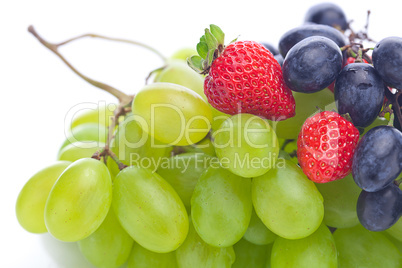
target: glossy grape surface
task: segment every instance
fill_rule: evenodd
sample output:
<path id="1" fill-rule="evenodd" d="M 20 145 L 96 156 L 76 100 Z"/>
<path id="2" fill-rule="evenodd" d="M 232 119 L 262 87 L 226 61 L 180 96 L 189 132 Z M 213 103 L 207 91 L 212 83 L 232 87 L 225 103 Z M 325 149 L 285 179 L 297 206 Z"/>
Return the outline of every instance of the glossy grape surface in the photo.
<path id="1" fill-rule="evenodd" d="M 346 41 L 344 36 L 341 32 L 337 30 L 332 27 L 326 25 L 310 24 L 306 24 L 292 29 L 283 34 L 279 42 L 279 50 L 282 56 L 285 58 L 289 50 L 296 44 L 302 40 L 308 37 L 313 36 L 322 36 L 326 37 L 330 39 L 336 43 L 338 47 L 342 47 L 346 45 Z"/>
<path id="2" fill-rule="evenodd" d="M 77 116 L 73 117 L 71 124 L 71 129 L 72 129 L 82 124 L 89 123 L 94 123 L 98 125 L 102 125 L 106 127 L 108 127 L 114 114 L 114 111 L 117 106 L 116 104 L 109 104 L 105 105 L 101 104 L 95 109 L 90 108 L 82 110 Z"/>
<path id="3" fill-rule="evenodd" d="M 107 268 L 112 267 L 119 267 L 125 263 L 129 256 L 134 242 L 133 240 L 121 226 L 112 209 L 110 209 L 104 221 L 96 231 L 88 237 L 82 240 L 78 241 L 78 245 L 81 252 L 87 260 L 97 267 L 103 267 Z"/>
<path id="4" fill-rule="evenodd" d="M 338 253 L 338 266 L 344 268 L 371 267 L 394 268 L 402 266 L 402 259 L 400 253 L 390 240 L 386 238 L 382 233 L 368 231 L 360 225 L 356 226 L 356 227 L 344 229 L 338 229 L 333 233 Z"/>
<path id="5" fill-rule="evenodd" d="M 364 135 L 357 145 L 353 158 L 352 171 L 353 177 L 357 185 L 364 190 L 370 192 L 381 190 L 391 183 L 402 171 L 402 133 L 395 128 L 388 126 L 379 126 L 373 128 Z"/>
<path id="6" fill-rule="evenodd" d="M 334 268 L 338 267 L 337 262 L 337 252 L 334 238 L 329 230 L 325 225 L 321 225 L 314 233 L 302 239 L 290 240 L 280 237 L 276 239 L 272 248 L 271 257 L 271 268 L 280 268 L 284 267 L 291 268 Z"/>
<path id="7" fill-rule="evenodd" d="M 355 126 L 364 128 L 370 125 L 377 117 L 383 104 L 384 98 L 384 92 L 385 88 L 384 83 L 377 71 L 370 65 L 365 63 L 351 63 L 344 67 L 336 78 L 334 90 L 335 99 L 339 113 L 344 114 L 348 113 L 351 117 L 352 121 Z"/>
<path id="8" fill-rule="evenodd" d="M 402 80 L 401 76 L 402 70 L 402 37 L 386 37 L 377 43 L 373 50 L 372 57 L 374 67 L 379 73 L 382 78 L 387 84 L 389 86 L 397 88 L 402 90 Z"/>
<path id="9" fill-rule="evenodd" d="M 44 212 L 45 223 L 49 233 L 59 240 L 69 242 L 81 240 L 89 236 L 101 225 L 107 214 L 112 200 L 112 181 L 108 170 L 104 163 L 94 159 L 89 158 L 85 158 L 76 161 L 70 165 L 61 175 L 51 190 L 45 206 L 45 214 Z"/>
<path id="10" fill-rule="evenodd" d="M 361 224 L 367 229 L 371 231 L 382 231 L 389 228 L 398 221 L 402 213 L 402 190 L 398 188 L 395 184 L 390 184 L 390 185 L 381 190 L 374 192 L 367 192 L 363 190 L 358 198 L 357 207 L 357 214 Z"/>
<path id="11" fill-rule="evenodd" d="M 307 94 L 299 92 L 292 92 L 296 103 L 296 115 L 293 117 L 282 121 L 274 122 L 270 122 L 276 133 L 278 138 L 289 139 L 297 139 L 299 133 L 303 124 L 307 118 L 311 116 L 318 111 L 317 107 L 323 110 L 330 110 L 336 108 L 334 104 L 334 95 L 329 89 L 325 89 L 318 92 Z"/>
<path id="12" fill-rule="evenodd" d="M 16 215 L 19 223 L 24 229 L 32 233 L 45 233 L 47 230 L 44 219 L 44 214 L 46 201 L 53 186 L 56 181 L 61 174 L 71 163 L 67 161 L 61 161 L 44 168 L 32 176 L 26 183 L 19 193 L 16 203 Z"/>
<path id="13" fill-rule="evenodd" d="M 273 46 L 273 45 L 269 43 L 263 43 L 265 42 L 261 43 L 264 47 L 270 51 L 274 56 L 279 54 L 279 53 L 278 49 Z"/>
<path id="14" fill-rule="evenodd" d="M 358 224 L 359 222 L 356 211 L 357 201 L 361 190 L 355 183 L 351 175 L 345 176 L 345 178 L 326 183 L 316 183 L 315 185 L 322 195 L 324 199 L 324 221 L 326 225 L 336 228 L 349 228 Z"/>
<path id="15" fill-rule="evenodd" d="M 187 47 L 183 48 L 182 48 L 176 51 L 171 55 L 170 59 L 176 60 L 180 60 L 185 61 L 188 60 L 186 59 L 194 55 L 197 55 L 197 51 L 193 48 Z"/>
<path id="16" fill-rule="evenodd" d="M 94 142 L 96 143 L 90 142 L 91 143 L 79 141 L 67 145 L 60 150 L 57 157 L 57 160 L 61 160 L 74 162 L 75 161 L 84 158 L 89 158 L 93 156 L 94 154 L 105 146 L 105 143 L 101 142 Z"/>
<path id="17" fill-rule="evenodd" d="M 133 114 L 141 118 L 140 126 L 152 136 L 163 143 L 182 146 L 196 143 L 204 138 L 210 130 L 212 118 L 211 110 L 208 105 L 202 97 L 186 87 L 171 83 L 159 82 L 144 86 L 135 96 L 132 107 Z"/>
<path id="18" fill-rule="evenodd" d="M 338 27 L 342 30 L 346 30 L 348 26 L 348 22 L 345 15 L 344 11 L 337 5 L 333 3 L 320 3 L 310 7 L 305 16 L 305 22 L 309 22 L 326 25 L 336 28 Z"/>
<path id="19" fill-rule="evenodd" d="M 129 166 L 136 165 L 144 168 L 148 168 L 153 171 L 156 171 L 157 167 L 161 164 L 163 160 L 170 156 L 171 147 L 156 140 L 147 133 L 141 128 L 139 119 L 131 114 L 126 116 L 122 123 L 121 122 L 115 132 L 115 136 L 111 143 L 111 149 L 122 163 Z M 114 176 L 118 174 L 119 170 L 117 164 L 113 161 L 109 161 L 108 166 Z"/>
<path id="20" fill-rule="evenodd" d="M 186 210 L 180 198 L 171 185 L 164 180 L 161 176 L 147 169 L 134 166 L 130 166 L 122 170 L 116 177 L 114 181 L 113 194 L 113 208 L 115 213 L 123 227 L 137 243 L 149 250 L 160 253 L 165 253 L 170 252 L 176 249 L 182 244 L 186 237 L 188 230 L 188 218 Z"/>
<path id="21" fill-rule="evenodd" d="M 226 247 L 231 246 L 241 239 L 246 231 L 250 221 L 252 211 L 251 190 L 251 179 L 243 178 L 236 175 L 220 167 L 211 166 L 206 171 L 199 179 L 194 190 L 191 202 L 191 215 L 194 226 L 197 232 L 204 241 L 209 244 L 216 247 Z"/>
<path id="22" fill-rule="evenodd" d="M 266 263 L 270 261 L 268 251 L 271 250 L 271 247 L 267 245 L 258 245 L 251 243 L 244 239 L 242 239 L 233 246 L 235 253 L 236 257 L 235 261 L 232 266 L 232 268 L 242 268 L 246 267 L 261 268 L 266 268 Z"/>
<path id="23" fill-rule="evenodd" d="M 169 158 L 168 161 L 163 163 L 156 172 L 160 175 L 174 188 L 186 207 L 189 212 L 191 205 L 191 198 L 196 184 L 198 180 L 202 174 L 209 165 L 210 159 L 211 157 L 205 154 L 199 153 L 187 153 L 183 154 L 180 154 Z"/>
<path id="24" fill-rule="evenodd" d="M 93 123 L 83 123 L 75 127 L 67 134 L 66 139 L 62 145 L 60 149 L 61 150 L 66 146 L 69 144 L 79 141 L 87 141 L 88 143 L 92 141 L 94 145 L 97 145 L 96 141 L 97 142 L 105 143 L 107 138 L 107 131 L 108 131 L 107 127 L 101 124 Z"/>
<path id="25" fill-rule="evenodd" d="M 283 160 L 283 163 L 272 169 L 260 177 L 253 178 L 252 183 L 252 194 L 253 204 L 257 215 L 262 221 L 271 231 L 280 236 L 289 239 L 299 239 L 311 235 L 320 225 L 323 219 L 324 213 L 323 199 L 313 182 L 308 179 L 301 169 L 289 160 Z"/>
<path id="26" fill-rule="evenodd" d="M 238 114 L 229 118 L 222 123 L 220 127 L 213 135 L 215 150 L 218 157 L 223 167 L 229 170 L 236 175 L 248 178 L 262 175 L 273 167 L 278 156 L 279 151 L 279 147 L 276 135 L 267 121 L 257 116 L 249 114 Z"/>
<path id="27" fill-rule="evenodd" d="M 204 100 L 208 100 L 207 99 L 204 93 L 204 78 L 199 74 L 195 72 L 190 68 L 186 62 L 180 60 L 172 61 L 168 62 L 167 66 L 155 77 L 154 82 L 165 82 L 172 83 L 184 86 L 192 90 L 201 96 Z"/>
<path id="28" fill-rule="evenodd" d="M 193 226 L 190 218 L 190 224 L 189 231 L 187 237 L 182 246 L 179 247 L 176 251 L 176 256 L 178 267 L 183 268 L 192 267 L 192 268 L 215 267 L 226 268 L 230 268 L 235 260 L 235 253 L 232 246 L 226 247 L 215 247 L 208 244 L 198 235 Z"/>
<path id="29" fill-rule="evenodd" d="M 343 56 L 337 44 L 328 38 L 320 36 L 312 36 L 304 39 L 292 47 L 286 55 L 282 68 L 284 80 L 286 84 L 291 90 L 299 92 L 310 93 L 319 91 L 327 87 L 336 79 L 338 74 L 342 67 Z"/>
<path id="30" fill-rule="evenodd" d="M 178 267 L 174 252 L 162 253 L 157 253 L 149 250 L 143 247 L 138 244 L 135 244 L 129 257 L 127 263 L 127 268 L 150 268 L 154 267 L 163 268 L 174 268 Z"/>
<path id="31" fill-rule="evenodd" d="M 273 243 L 277 237 L 277 235 L 267 228 L 261 220 L 257 215 L 254 209 L 253 210 L 250 222 L 246 232 L 243 238 L 249 242 L 258 245 L 265 245 Z"/>
<path id="32" fill-rule="evenodd" d="M 402 242 L 402 219 L 400 218 L 395 224 L 385 231 L 387 232 L 387 233 L 399 241 Z"/>

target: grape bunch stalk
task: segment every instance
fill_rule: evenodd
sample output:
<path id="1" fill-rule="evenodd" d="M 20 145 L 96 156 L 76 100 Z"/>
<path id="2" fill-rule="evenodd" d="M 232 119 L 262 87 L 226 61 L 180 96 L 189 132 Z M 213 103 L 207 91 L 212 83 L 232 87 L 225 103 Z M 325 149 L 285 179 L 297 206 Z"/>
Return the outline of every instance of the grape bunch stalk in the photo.
<path id="1" fill-rule="evenodd" d="M 221 28 L 213 24 L 206 28 L 194 49 L 180 49 L 170 57 L 165 57 L 154 48 L 140 42 L 86 33 L 57 44 L 48 42 L 31 26 L 27 29 L 39 42 L 58 57 L 83 80 L 115 96 L 118 104 L 102 106 L 73 118 L 68 135 L 58 152 L 57 161 L 34 174 L 21 190 L 16 203 L 16 217 L 26 231 L 39 234 L 48 232 L 57 240 L 77 243 L 83 256 L 95 267 L 227 267 L 401 267 L 402 263 L 402 112 L 402 37 L 387 37 L 376 43 L 368 34 L 368 21 L 363 31 L 354 32 L 342 9 L 335 4 L 325 3 L 312 6 L 306 13 L 305 23 L 285 32 L 276 47 L 269 43 L 235 39 L 227 44 Z M 143 87 L 134 94 L 127 94 L 116 88 L 88 77 L 75 68 L 59 51 L 60 46 L 88 37 L 127 43 L 146 48 L 162 59 L 164 65 L 150 70 Z"/>

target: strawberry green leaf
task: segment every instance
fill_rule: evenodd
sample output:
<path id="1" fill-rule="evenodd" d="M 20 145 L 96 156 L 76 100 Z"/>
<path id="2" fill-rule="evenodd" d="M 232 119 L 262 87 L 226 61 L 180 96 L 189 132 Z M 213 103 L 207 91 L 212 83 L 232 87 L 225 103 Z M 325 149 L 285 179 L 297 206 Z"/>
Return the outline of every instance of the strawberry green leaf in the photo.
<path id="1" fill-rule="evenodd" d="M 201 35 L 200 42 L 205 42 L 206 44 L 206 39 L 204 34 L 202 37 Z"/>
<path id="2" fill-rule="evenodd" d="M 211 32 L 217 40 L 218 44 L 222 44 L 223 46 L 224 42 L 224 36 L 225 36 L 222 30 L 217 26 L 213 24 L 210 25 L 210 30 Z"/>
<path id="3" fill-rule="evenodd" d="M 187 59 L 187 61 L 188 65 L 197 72 L 200 73 L 202 73 L 204 69 L 203 67 L 203 63 L 204 61 L 201 57 L 197 55 L 194 55 Z"/>
<path id="4" fill-rule="evenodd" d="M 197 45 L 197 47 L 196 48 L 198 53 L 201 58 L 206 59 L 208 51 L 208 46 L 206 42 L 202 41 L 200 41 Z"/>
<path id="5" fill-rule="evenodd" d="M 208 66 L 211 66 L 212 64 L 213 59 L 214 61 L 214 53 L 216 49 L 209 49 L 208 54 L 206 60 L 208 64 Z"/>
<path id="6" fill-rule="evenodd" d="M 239 37 L 240 36 L 237 37 L 230 42 L 229 44 L 236 42 Z"/>
<path id="7" fill-rule="evenodd" d="M 213 36 L 209 29 L 205 29 L 205 34 L 206 42 L 208 46 L 208 50 L 215 49 L 218 47 L 218 43 L 217 39 Z"/>

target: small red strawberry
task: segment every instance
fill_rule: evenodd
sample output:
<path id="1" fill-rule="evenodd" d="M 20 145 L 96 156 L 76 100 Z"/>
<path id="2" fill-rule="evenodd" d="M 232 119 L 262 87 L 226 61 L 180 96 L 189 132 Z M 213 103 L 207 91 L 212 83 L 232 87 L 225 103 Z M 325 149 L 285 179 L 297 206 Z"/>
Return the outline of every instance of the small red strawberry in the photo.
<path id="1" fill-rule="evenodd" d="M 270 52 L 262 45 L 253 41 L 234 41 L 225 48 L 223 44 L 224 35 L 220 28 L 211 24 L 211 30 L 206 29 L 204 35 L 197 46 L 197 50 L 200 56 L 194 56 L 190 58 L 188 62 L 191 67 L 200 73 L 207 74 L 204 83 L 204 92 L 208 99 L 208 102 L 216 109 L 227 114 L 248 113 L 260 116 L 275 121 L 280 121 L 295 116 L 295 101 L 291 91 L 285 84 L 283 79 L 281 67 Z"/>
<path id="2" fill-rule="evenodd" d="M 338 113 L 330 111 L 323 111 L 307 119 L 304 123 L 298 137 L 297 144 L 297 155 L 299 163 L 303 171 L 307 176 L 311 180 L 318 183 L 323 183 L 341 179 L 351 172 L 352 160 L 355 149 L 359 139 L 359 132 L 353 124 L 342 117 Z"/>

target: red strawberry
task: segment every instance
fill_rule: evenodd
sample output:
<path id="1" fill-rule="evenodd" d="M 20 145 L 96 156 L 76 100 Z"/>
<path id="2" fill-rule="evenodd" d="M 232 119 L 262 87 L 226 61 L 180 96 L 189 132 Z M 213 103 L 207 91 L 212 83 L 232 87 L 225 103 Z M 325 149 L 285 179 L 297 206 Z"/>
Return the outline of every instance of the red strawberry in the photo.
<path id="1" fill-rule="evenodd" d="M 297 155 L 299 163 L 303 171 L 307 176 L 311 180 L 318 183 L 323 183 L 341 179 L 351 172 L 352 160 L 355 149 L 359 139 L 359 132 L 353 124 L 342 117 L 338 113 L 330 111 L 323 111 L 307 119 L 303 125 L 298 137 L 297 144 Z"/>
<path id="2" fill-rule="evenodd" d="M 208 38 L 211 39 L 224 33 L 217 32 L 217 26 L 211 25 L 211 33 L 207 28 L 205 36 L 201 37 L 201 42 L 197 45 L 197 49 L 201 57 L 191 58 L 188 64 L 201 73 L 208 74 L 205 79 L 204 86 L 204 92 L 207 97 L 210 104 L 218 110 L 227 114 L 248 113 L 264 117 L 270 120 L 277 121 L 283 120 L 295 116 L 295 101 L 291 91 L 285 84 L 283 79 L 281 67 L 270 52 L 262 45 L 253 41 L 236 41 L 230 44 L 225 48 L 223 45 L 223 39 L 216 38 L 217 43 L 208 44 Z M 202 45 L 205 50 L 199 49 Z M 205 45 L 199 44 L 204 42 Z M 198 66 L 194 67 L 199 62 Z"/>

